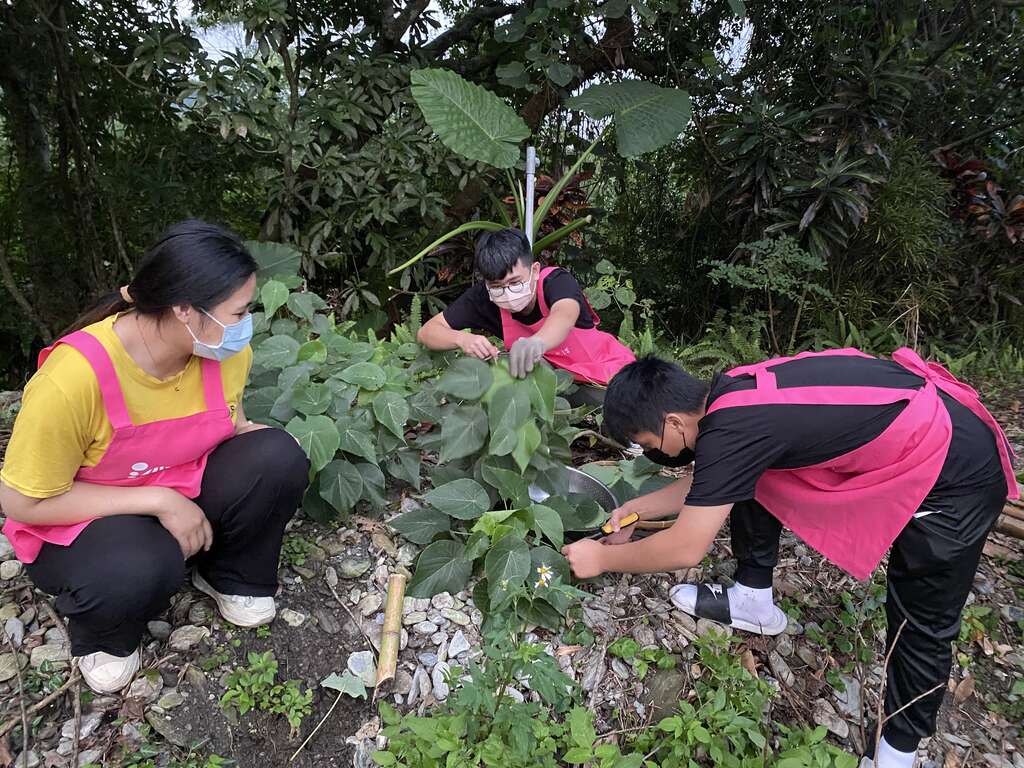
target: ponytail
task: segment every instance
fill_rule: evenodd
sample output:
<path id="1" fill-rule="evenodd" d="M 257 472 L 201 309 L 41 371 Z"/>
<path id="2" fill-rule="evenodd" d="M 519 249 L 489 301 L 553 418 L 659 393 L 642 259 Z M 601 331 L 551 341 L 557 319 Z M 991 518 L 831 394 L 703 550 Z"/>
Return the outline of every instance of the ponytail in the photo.
<path id="1" fill-rule="evenodd" d="M 98 322 L 112 315 L 128 310 L 131 306 L 131 302 L 125 300 L 123 288 L 121 291 L 114 291 L 103 295 L 96 300 L 67 328 L 58 334 L 58 338 L 81 329 Z"/>

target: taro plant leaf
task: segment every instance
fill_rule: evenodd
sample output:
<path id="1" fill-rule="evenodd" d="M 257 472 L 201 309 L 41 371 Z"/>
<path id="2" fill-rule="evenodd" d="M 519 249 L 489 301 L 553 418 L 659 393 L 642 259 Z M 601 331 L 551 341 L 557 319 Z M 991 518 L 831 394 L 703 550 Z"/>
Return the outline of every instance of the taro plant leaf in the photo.
<path id="1" fill-rule="evenodd" d="M 386 481 L 382 471 L 375 464 L 365 463 L 359 463 L 355 466 L 361 477 L 363 486 L 363 498 L 369 502 L 376 509 L 383 509 L 388 504 L 384 494 Z"/>
<path id="2" fill-rule="evenodd" d="M 490 510 L 486 512 L 479 518 L 471 529 L 473 533 L 483 533 L 491 539 L 497 541 L 496 534 L 500 528 L 511 530 L 511 526 L 502 526 L 503 522 L 511 517 L 515 514 L 516 510 L 512 509 L 500 509 L 496 510 Z"/>
<path id="3" fill-rule="evenodd" d="M 321 681 L 320 685 L 325 688 L 331 689 L 347 695 L 353 698 L 366 698 L 366 687 L 362 680 L 350 671 L 347 670 L 340 675 L 333 672 Z"/>
<path id="4" fill-rule="evenodd" d="M 323 498 L 320 491 L 320 480 L 323 474 L 319 474 L 306 489 L 301 505 L 302 510 L 309 518 L 321 523 L 328 523 L 338 517 L 338 511 Z"/>
<path id="5" fill-rule="evenodd" d="M 557 548 L 562 548 L 564 535 L 561 517 L 553 508 L 538 504 L 533 504 L 531 508 L 536 531 L 544 536 Z"/>
<path id="6" fill-rule="evenodd" d="M 535 412 L 547 423 L 551 423 L 553 419 L 555 396 L 557 381 L 553 369 L 546 364 L 536 366 L 531 376 L 526 379 L 530 402 Z"/>
<path id="7" fill-rule="evenodd" d="M 521 426 L 517 431 L 517 445 L 511 454 L 522 472 L 525 472 L 533 455 L 540 445 L 542 438 L 541 432 L 532 419 Z"/>
<path id="8" fill-rule="evenodd" d="M 528 545 L 512 532 L 498 540 L 487 554 L 484 561 L 484 573 L 487 579 L 489 591 L 492 598 L 522 585 L 530 573 L 530 554 Z"/>
<path id="9" fill-rule="evenodd" d="M 624 157 L 634 157 L 657 149 L 674 141 L 686 127 L 691 117 L 691 99 L 686 91 L 658 86 L 649 82 L 634 80 L 593 85 L 567 102 L 569 108 L 578 109 L 595 119 L 614 116 L 618 153 Z"/>
<path id="10" fill-rule="evenodd" d="M 288 299 L 288 291 L 287 287 L 277 280 L 269 280 L 262 288 L 260 292 L 260 299 L 264 307 L 264 311 L 268 320 L 280 307 L 284 306 Z"/>
<path id="11" fill-rule="evenodd" d="M 446 532 L 450 530 L 451 522 L 450 518 L 442 512 L 428 507 L 404 513 L 390 521 L 389 525 L 407 539 L 419 545 L 429 544 L 437 534 Z"/>
<path id="12" fill-rule="evenodd" d="M 464 557 L 469 560 L 473 561 L 482 556 L 490 549 L 491 543 L 490 535 L 483 531 L 474 531 L 468 538 L 465 544 Z"/>
<path id="13" fill-rule="evenodd" d="M 409 584 L 407 595 L 416 598 L 428 598 L 440 592 L 456 593 L 463 590 L 467 585 L 472 572 L 472 561 L 466 558 L 463 545 L 452 540 L 443 540 L 432 543 L 424 549 L 417 560 L 415 573 Z"/>
<path id="14" fill-rule="evenodd" d="M 460 155 L 501 168 L 512 168 L 520 158 L 520 142 L 530 136 L 530 130 L 524 121 L 508 104 L 486 89 L 467 81 L 452 71 L 439 69 L 420 69 L 411 72 L 411 92 L 425 119 L 444 144 Z"/>
<path id="15" fill-rule="evenodd" d="M 332 460 L 340 445 L 340 435 L 334 422 L 326 416 L 320 415 L 316 415 L 306 418 L 297 416 L 287 424 L 286 430 L 295 437 L 310 459 L 313 472 L 319 472 Z"/>
<path id="16" fill-rule="evenodd" d="M 490 500 L 486 490 L 479 483 L 469 478 L 461 478 L 444 484 L 431 490 L 424 496 L 424 500 L 433 507 L 452 517 L 463 520 L 476 519 L 490 508 Z"/>
<path id="17" fill-rule="evenodd" d="M 623 478 L 623 469 L 618 465 L 605 465 L 594 462 L 581 466 L 581 470 L 610 488 Z"/>
<path id="18" fill-rule="evenodd" d="M 489 446 L 489 452 L 495 456 L 504 456 L 512 453 L 519 441 L 519 433 L 513 428 L 505 425 L 501 425 L 492 430 Z"/>
<path id="19" fill-rule="evenodd" d="M 386 468 L 391 476 L 407 483 L 419 491 L 421 483 L 421 452 L 410 449 L 400 449 L 388 455 L 386 461 Z"/>
<path id="20" fill-rule="evenodd" d="M 327 356 L 327 349 L 325 343 L 319 339 L 315 339 L 302 344 L 298 352 L 297 359 L 301 362 L 307 361 L 320 364 L 326 362 Z"/>
<path id="21" fill-rule="evenodd" d="M 441 433 L 442 444 L 441 461 L 446 462 L 472 455 L 485 445 L 488 429 L 488 416 L 480 406 L 470 406 L 455 410 L 444 418 Z"/>
<path id="22" fill-rule="evenodd" d="M 488 410 L 489 423 L 492 433 L 502 426 L 516 430 L 526 421 L 530 414 L 530 402 L 528 386 L 524 383 L 517 381 L 498 388 L 492 395 Z"/>
<path id="23" fill-rule="evenodd" d="M 248 240 L 243 243 L 258 265 L 257 276 L 262 277 L 269 277 L 275 275 L 293 276 L 298 274 L 301 264 L 301 253 L 291 246 L 279 243 Z"/>
<path id="24" fill-rule="evenodd" d="M 367 390 L 376 391 L 383 387 L 387 379 L 385 372 L 379 365 L 369 362 L 359 362 L 344 369 L 337 375 L 343 380 Z"/>
<path id="25" fill-rule="evenodd" d="M 521 474 L 507 468 L 502 467 L 497 464 L 497 459 L 489 458 L 481 464 L 481 475 L 483 480 L 498 491 L 502 498 L 514 503 L 526 496 L 527 490 L 527 483 Z"/>
<path id="26" fill-rule="evenodd" d="M 372 408 L 378 422 L 384 426 L 398 438 L 404 439 L 405 429 L 405 424 L 410 417 L 410 408 L 407 399 L 393 392 L 385 391 L 379 394 L 373 399 Z"/>
<path id="27" fill-rule="evenodd" d="M 376 464 L 377 460 L 375 448 L 372 437 L 369 432 L 362 428 L 351 415 L 347 414 L 336 422 L 339 435 L 339 447 L 347 453 L 364 458 L 368 461 Z"/>
<path id="28" fill-rule="evenodd" d="M 257 348 L 254 356 L 256 364 L 267 368 L 283 369 L 296 364 L 300 347 L 299 342 L 290 336 L 274 335 L 262 342 Z"/>
<path id="29" fill-rule="evenodd" d="M 274 404 L 282 392 L 277 386 L 268 386 L 247 391 L 244 402 L 244 407 L 247 417 L 258 421 L 269 417 Z"/>
<path id="30" fill-rule="evenodd" d="M 308 323 L 312 323 L 315 312 L 315 305 L 316 299 L 315 295 L 307 292 L 299 292 L 290 294 L 287 300 L 287 307 L 293 314 L 303 319 Z"/>
<path id="31" fill-rule="evenodd" d="M 362 477 L 354 465 L 344 460 L 336 460 L 329 463 L 321 472 L 318 477 L 321 497 L 339 512 L 346 513 L 353 509 L 363 494 L 363 482 Z"/>
<path id="32" fill-rule="evenodd" d="M 333 397 L 329 387 L 321 383 L 308 382 L 297 386 L 292 391 L 290 401 L 293 408 L 304 415 L 316 415 L 326 412 L 332 401 Z"/>
<path id="33" fill-rule="evenodd" d="M 493 376 L 491 366 L 479 359 L 468 357 L 464 357 L 455 361 L 441 377 L 436 384 L 436 389 L 461 400 L 478 400 L 491 387 Z"/>

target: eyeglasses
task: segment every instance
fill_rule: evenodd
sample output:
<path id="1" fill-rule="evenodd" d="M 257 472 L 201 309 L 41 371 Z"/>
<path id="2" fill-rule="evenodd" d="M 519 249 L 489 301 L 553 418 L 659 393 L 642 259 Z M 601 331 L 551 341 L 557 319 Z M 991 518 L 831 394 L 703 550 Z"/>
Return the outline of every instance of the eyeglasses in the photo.
<path id="1" fill-rule="evenodd" d="M 500 298 L 506 291 L 514 295 L 521 294 L 528 291 L 530 286 L 530 282 L 519 281 L 502 287 L 492 287 L 488 286 L 487 290 L 490 296 L 494 298 Z"/>

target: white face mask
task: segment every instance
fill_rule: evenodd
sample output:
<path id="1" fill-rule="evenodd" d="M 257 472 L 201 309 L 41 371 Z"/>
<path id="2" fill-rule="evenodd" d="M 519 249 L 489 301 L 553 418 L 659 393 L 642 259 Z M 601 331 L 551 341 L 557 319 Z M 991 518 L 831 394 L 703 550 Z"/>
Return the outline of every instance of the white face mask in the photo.
<path id="1" fill-rule="evenodd" d="M 532 272 L 529 282 L 516 282 L 502 288 L 493 289 L 488 287 L 488 293 L 491 300 L 497 307 L 513 312 L 519 312 L 526 308 L 533 301 L 535 287 Z"/>

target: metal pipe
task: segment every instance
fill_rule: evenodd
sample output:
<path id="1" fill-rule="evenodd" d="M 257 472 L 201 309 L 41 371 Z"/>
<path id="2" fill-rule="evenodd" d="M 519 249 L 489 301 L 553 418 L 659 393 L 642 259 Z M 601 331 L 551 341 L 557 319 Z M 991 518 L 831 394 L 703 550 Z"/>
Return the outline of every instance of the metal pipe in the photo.
<path id="1" fill-rule="evenodd" d="M 525 228 L 527 237 L 532 248 L 534 241 L 533 227 L 534 207 L 534 194 L 536 163 L 536 151 L 534 146 L 527 146 L 526 151 L 526 187 L 524 204 L 525 216 Z"/>

